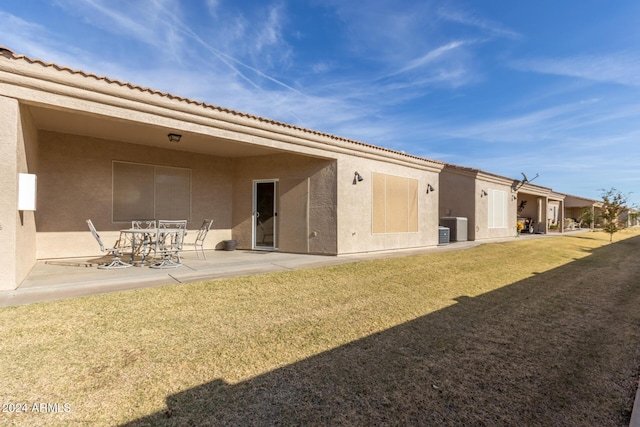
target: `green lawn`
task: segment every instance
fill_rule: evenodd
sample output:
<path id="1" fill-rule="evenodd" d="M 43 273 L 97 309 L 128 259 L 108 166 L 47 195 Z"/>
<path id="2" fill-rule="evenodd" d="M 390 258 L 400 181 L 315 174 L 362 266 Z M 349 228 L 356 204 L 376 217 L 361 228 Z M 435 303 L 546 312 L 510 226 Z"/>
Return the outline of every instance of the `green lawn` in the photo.
<path id="1" fill-rule="evenodd" d="M 327 424 L 528 425 L 624 425 L 628 420 L 640 364 L 640 267 L 640 230 L 619 232 L 611 245 L 605 233 L 589 233 L 482 245 L 471 249 L 154 288 L 0 309 L 0 372 L 3 409 L 0 424 L 32 425 L 216 425 Z M 25 403 L 28 411 L 16 413 L 15 408 Z"/>

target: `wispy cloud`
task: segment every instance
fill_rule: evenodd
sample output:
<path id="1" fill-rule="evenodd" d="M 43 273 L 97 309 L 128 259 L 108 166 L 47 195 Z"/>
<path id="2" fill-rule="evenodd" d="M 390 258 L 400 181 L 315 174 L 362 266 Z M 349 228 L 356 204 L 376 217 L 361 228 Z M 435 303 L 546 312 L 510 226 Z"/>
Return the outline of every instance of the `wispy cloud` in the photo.
<path id="1" fill-rule="evenodd" d="M 438 47 L 417 58 L 411 60 L 402 68 L 384 77 L 389 77 L 404 73 L 411 70 L 429 65 L 440 59 L 447 54 L 469 43 L 464 41 L 454 41 Z"/>
<path id="2" fill-rule="evenodd" d="M 275 6 L 268 9 L 266 18 L 257 35 L 256 40 L 256 49 L 258 52 L 262 51 L 265 46 L 272 46 L 282 44 L 281 35 L 281 6 Z"/>
<path id="3" fill-rule="evenodd" d="M 553 133 L 551 128 L 556 126 L 562 119 L 573 115 L 580 110 L 582 103 L 573 103 L 546 108 L 517 116 L 489 120 L 456 127 L 442 132 L 451 138 L 460 138 L 478 140 L 489 142 L 520 144 L 529 144 L 535 141 L 546 140 L 552 137 Z"/>
<path id="4" fill-rule="evenodd" d="M 640 51 L 628 51 L 601 55 L 581 55 L 558 58 L 535 58 L 512 61 L 510 65 L 514 68 L 523 71 L 572 77 L 601 82 L 612 83 L 636 87 L 640 86 Z"/>
<path id="5" fill-rule="evenodd" d="M 206 2 L 207 8 L 210 14 L 215 17 L 217 16 L 220 5 L 220 0 L 206 0 Z"/>
<path id="6" fill-rule="evenodd" d="M 521 34 L 497 22 L 476 16 L 460 8 L 454 9 L 450 7 L 443 7 L 438 10 L 438 15 L 443 19 L 452 22 L 476 28 L 488 35 L 499 37 L 504 37 L 517 40 L 524 38 Z"/>

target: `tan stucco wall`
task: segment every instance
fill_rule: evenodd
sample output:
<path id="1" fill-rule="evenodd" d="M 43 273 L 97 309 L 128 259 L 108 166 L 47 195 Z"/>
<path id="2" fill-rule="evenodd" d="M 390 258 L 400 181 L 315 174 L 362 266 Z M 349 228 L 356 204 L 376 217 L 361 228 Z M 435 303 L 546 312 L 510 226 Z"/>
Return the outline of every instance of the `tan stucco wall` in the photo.
<path id="1" fill-rule="evenodd" d="M 112 160 L 188 168 L 192 169 L 192 217 L 188 229 L 195 230 L 204 218 L 214 218 L 214 226 L 207 240 L 207 248 L 220 247 L 222 240 L 235 238 L 239 248 L 252 248 L 252 192 L 254 179 L 280 179 L 280 188 L 295 188 L 298 197 L 303 180 L 309 191 L 306 198 L 308 219 L 304 224 L 297 222 L 278 223 L 279 246 L 283 251 L 335 254 L 437 245 L 438 205 L 437 193 L 439 185 L 437 172 L 352 156 L 339 156 L 338 161 L 284 153 L 280 154 L 229 159 L 41 130 L 38 159 L 40 165 L 39 178 L 40 196 L 37 214 L 37 255 L 39 259 L 99 255 L 98 247 L 86 228 L 85 219 L 91 218 L 108 246 L 117 240 L 119 229 L 129 227 L 124 223 L 113 223 L 111 218 Z M 419 232 L 372 234 L 371 217 L 371 175 L 373 171 L 418 180 Z M 354 170 L 359 170 L 366 180 L 356 185 L 352 184 Z M 427 183 L 433 185 L 437 191 L 427 195 L 425 191 Z M 337 175 L 342 166 L 341 180 L 336 184 Z M 278 220 L 286 217 L 287 211 L 282 211 Z M 290 205 L 299 211 L 302 207 Z"/>
<path id="2" fill-rule="evenodd" d="M 476 188 L 474 195 L 476 202 L 476 220 L 475 235 L 476 240 L 510 237 L 514 237 L 516 234 L 517 213 L 516 194 L 512 192 L 511 186 L 490 181 L 478 180 L 476 183 Z M 507 201 L 508 205 L 507 216 L 507 227 L 489 228 L 489 210 L 488 203 L 489 197 L 480 195 L 483 189 L 488 193 L 492 190 L 502 191 L 507 193 Z"/>
<path id="3" fill-rule="evenodd" d="M 0 194 L 0 239 L 2 243 L 0 247 L 0 289 L 15 289 L 33 267 L 36 259 L 36 246 L 34 213 L 30 211 L 18 211 L 18 173 L 36 173 L 35 152 L 37 145 L 37 134 L 33 126 L 28 110 L 21 108 L 16 100 L 0 97 L 0 180 L 2 187 Z"/>
<path id="4" fill-rule="evenodd" d="M 35 212 L 31 211 L 23 211 L 19 213 L 20 218 L 17 231 L 16 251 L 18 255 L 17 270 L 17 277 L 18 283 L 22 281 L 30 271 L 36 261 L 37 251 Z M 34 126 L 33 121 L 28 108 L 21 105 L 20 110 L 18 149 L 18 164 L 19 172 L 34 174 L 38 175 L 38 163 L 37 159 L 38 141 L 38 133 Z M 37 202 L 36 200 L 36 209 L 38 209 Z M 39 198 L 37 189 L 37 199 Z"/>
<path id="5" fill-rule="evenodd" d="M 508 179 L 502 179 L 476 171 L 468 171 L 446 168 L 440 173 L 441 186 L 442 190 L 440 196 L 440 217 L 450 216 L 459 217 L 466 217 L 468 222 L 468 240 L 476 240 L 509 237 L 516 236 L 516 205 L 511 185 Z M 490 190 L 502 191 L 507 193 L 508 209 L 507 227 L 489 228 L 489 195 Z"/>
<path id="6" fill-rule="evenodd" d="M 18 120 L 19 108 L 16 100 L 0 97 L 0 181 L 2 185 L 2 191 L 0 191 L 0 239 L 4 242 L 0 246 L 0 289 L 12 289 L 16 288 L 18 255 L 16 249 L 17 233 L 19 220 L 17 211 L 18 169 L 16 154 L 18 140 Z"/>
<path id="7" fill-rule="evenodd" d="M 446 217 L 466 217 L 468 226 L 467 233 L 468 240 L 476 240 L 476 227 L 477 223 L 476 212 L 477 207 L 475 198 L 476 192 L 475 176 L 457 174 L 446 170 L 446 167 L 440 174 L 440 183 L 439 200 L 440 204 L 439 209 L 439 218 Z"/>
<path id="8" fill-rule="evenodd" d="M 282 153 L 273 155 L 234 159 L 233 198 L 233 238 L 238 241 L 238 247 L 244 249 L 252 249 L 252 222 L 253 180 L 278 180 L 277 188 L 282 189 L 291 187 L 290 183 L 296 184 L 308 180 L 308 196 L 305 201 L 301 196 L 300 204 L 308 203 L 308 226 L 305 230 L 297 220 L 293 223 L 297 230 L 283 229 L 292 227 L 291 223 L 283 223 L 279 220 L 287 215 L 287 206 L 280 203 L 285 196 L 279 192 L 277 234 L 277 246 L 284 251 L 316 253 L 323 254 L 336 254 L 336 190 L 335 181 L 336 161 Z M 300 212 L 305 208 L 291 206 Z"/>
<path id="9" fill-rule="evenodd" d="M 150 147 L 73 135 L 41 131 L 40 135 L 39 154 L 39 207 L 36 215 L 37 229 L 38 258 L 68 257 L 99 254 L 98 245 L 87 230 L 86 219 L 92 219 L 106 245 L 111 245 L 119 238 L 117 230 L 129 227 L 128 223 L 112 223 L 112 161 L 116 160 L 167 166 L 189 168 L 192 172 L 192 211 L 188 229 L 196 230 L 205 218 L 214 218 L 214 224 L 205 243 L 207 248 L 213 248 L 223 240 L 231 238 L 231 223 L 232 163 L 229 159 Z"/>
<path id="10" fill-rule="evenodd" d="M 421 169 L 417 167 L 388 162 L 382 162 L 355 156 L 338 156 L 337 178 L 338 246 L 338 254 L 344 254 L 438 245 L 438 211 L 439 171 Z M 372 214 L 372 202 L 373 180 L 372 176 L 373 172 L 418 180 L 418 231 L 399 233 L 373 233 Z M 354 175 L 356 170 L 365 180 L 353 184 Z M 426 195 L 427 184 L 431 184 L 436 190 Z"/>

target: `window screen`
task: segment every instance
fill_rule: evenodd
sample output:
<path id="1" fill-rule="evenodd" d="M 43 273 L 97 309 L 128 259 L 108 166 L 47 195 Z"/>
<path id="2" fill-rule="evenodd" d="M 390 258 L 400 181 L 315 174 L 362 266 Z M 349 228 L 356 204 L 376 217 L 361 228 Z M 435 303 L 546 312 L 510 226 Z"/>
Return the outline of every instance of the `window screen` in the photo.
<path id="1" fill-rule="evenodd" d="M 191 206 L 191 169 L 167 167 L 123 162 L 113 162 L 113 222 L 126 222 L 136 219 L 163 219 L 172 220 L 185 219 L 190 220 Z"/>
<path id="2" fill-rule="evenodd" d="M 488 211 L 489 228 L 503 228 L 508 227 L 507 223 L 508 215 L 508 206 L 507 199 L 508 195 L 506 191 L 490 189 L 489 192 L 488 205 L 489 213 Z"/>
<path id="3" fill-rule="evenodd" d="M 374 173 L 372 181 L 373 182 L 372 219 L 372 229 L 373 233 L 387 233 L 418 232 L 418 180 L 389 175 Z"/>
<path id="4" fill-rule="evenodd" d="M 155 167 L 155 174 L 156 213 L 155 218 L 171 220 L 190 219 L 191 179 L 191 171 L 187 169 L 172 168 L 166 167 Z"/>

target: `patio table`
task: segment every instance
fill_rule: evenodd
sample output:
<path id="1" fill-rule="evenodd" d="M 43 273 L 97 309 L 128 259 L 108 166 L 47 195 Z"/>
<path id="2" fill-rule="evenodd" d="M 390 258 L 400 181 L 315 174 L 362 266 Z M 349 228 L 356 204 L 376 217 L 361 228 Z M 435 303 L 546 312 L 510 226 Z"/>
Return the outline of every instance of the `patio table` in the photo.
<path id="1" fill-rule="evenodd" d="M 129 235 L 132 243 L 131 260 L 131 264 L 134 265 L 134 260 L 135 254 L 139 252 L 141 255 L 141 261 L 140 266 L 144 266 L 145 259 L 148 253 L 148 248 L 156 245 L 156 237 L 159 233 L 158 228 L 147 229 L 131 228 L 119 230 L 121 234 Z M 175 234 L 181 231 L 177 229 L 163 229 L 160 233 L 163 234 Z M 186 230 L 184 234 L 186 235 Z"/>

